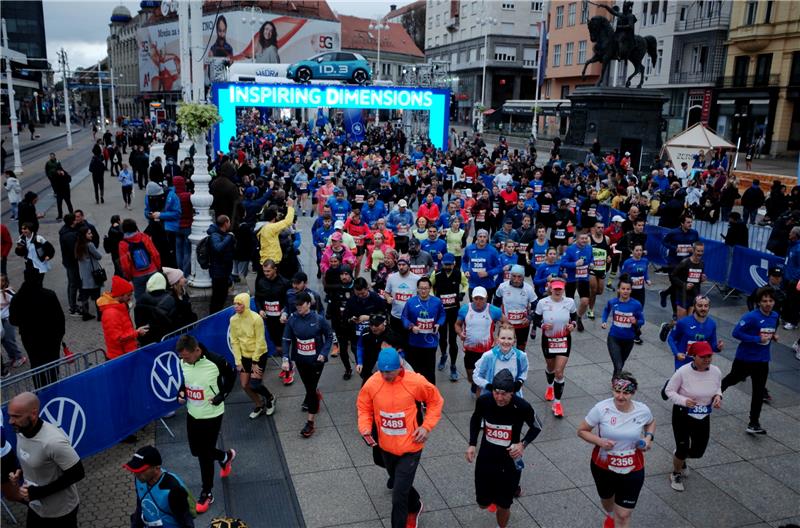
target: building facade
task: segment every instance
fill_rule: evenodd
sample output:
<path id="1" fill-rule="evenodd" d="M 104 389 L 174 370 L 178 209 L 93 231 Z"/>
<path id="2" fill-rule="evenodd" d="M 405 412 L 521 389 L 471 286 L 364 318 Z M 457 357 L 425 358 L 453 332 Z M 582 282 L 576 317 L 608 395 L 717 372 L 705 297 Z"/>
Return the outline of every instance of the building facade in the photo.
<path id="1" fill-rule="evenodd" d="M 791 154 L 795 156 L 800 147 L 800 17 L 797 4 L 792 2 L 746 0 L 733 3 L 727 42 L 727 55 L 724 74 L 718 81 L 712 119 L 718 133 L 734 143 L 741 140 L 741 149 L 764 138 L 762 152 L 775 156 Z"/>
<path id="2" fill-rule="evenodd" d="M 498 1 L 484 0 L 427 0 L 426 15 L 425 54 L 429 61 L 449 64 L 450 74 L 453 78 L 452 87 L 459 105 L 459 121 L 473 122 L 473 109 L 481 106 L 498 110 L 508 99 L 534 99 L 537 67 L 539 27 L 543 14 L 544 2 L 511 0 Z"/>
<path id="3" fill-rule="evenodd" d="M 45 114 L 46 106 L 50 98 L 48 78 L 44 71 L 50 68 L 47 58 L 43 5 L 41 0 L 21 1 L 3 0 L 2 5 L 2 16 L 5 20 L 8 34 L 9 49 L 27 55 L 27 65 L 11 61 L 13 82 L 15 91 L 15 106 L 21 124 L 25 124 L 30 120 L 36 120 L 37 108 L 40 121 L 46 120 Z M 2 123 L 9 123 L 8 103 L 5 86 L 5 67 L 2 71 Z"/>
<path id="4" fill-rule="evenodd" d="M 425 47 L 426 14 L 427 0 L 417 0 L 398 9 L 395 4 L 390 5 L 390 12 L 382 19 L 387 22 L 393 22 L 401 24 L 414 42 L 418 49 L 423 50 Z"/>
<path id="5" fill-rule="evenodd" d="M 136 35 L 144 16 L 141 12 L 132 17 L 126 6 L 117 6 L 113 11 L 107 39 L 107 50 L 109 62 L 114 74 L 116 103 L 118 120 L 129 118 L 138 118 L 147 113 L 143 105 L 138 81 L 139 75 L 139 56 Z"/>

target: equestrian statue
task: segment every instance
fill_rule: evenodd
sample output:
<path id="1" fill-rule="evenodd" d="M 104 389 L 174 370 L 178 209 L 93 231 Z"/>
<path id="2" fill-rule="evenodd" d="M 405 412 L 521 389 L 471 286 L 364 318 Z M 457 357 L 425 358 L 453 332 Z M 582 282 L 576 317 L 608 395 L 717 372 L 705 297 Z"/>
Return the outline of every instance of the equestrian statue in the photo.
<path id="1" fill-rule="evenodd" d="M 586 4 L 592 4 L 609 12 L 616 21 L 616 29 L 612 28 L 611 22 L 603 16 L 594 16 L 587 23 L 591 39 L 594 44 L 593 48 L 594 54 L 584 65 L 582 75 L 584 79 L 588 65 L 597 62 L 602 62 L 602 71 L 596 86 L 609 85 L 609 66 L 612 61 L 630 61 L 634 67 L 634 72 L 627 78 L 626 87 L 630 87 L 632 78 L 639 74 L 639 82 L 637 87 L 641 88 L 644 81 L 644 71 L 643 60 L 647 54 L 655 67 L 657 59 L 657 40 L 652 36 L 643 37 L 634 34 L 634 27 L 637 20 L 632 11 L 634 2 L 629 0 L 624 1 L 621 12 L 617 5 L 611 7 L 584 0 Z"/>

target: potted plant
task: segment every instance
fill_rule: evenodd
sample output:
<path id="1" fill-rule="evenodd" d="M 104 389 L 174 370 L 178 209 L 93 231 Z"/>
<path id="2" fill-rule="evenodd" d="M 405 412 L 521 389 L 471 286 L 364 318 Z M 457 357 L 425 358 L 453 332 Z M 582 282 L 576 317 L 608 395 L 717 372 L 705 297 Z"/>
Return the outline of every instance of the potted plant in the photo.
<path id="1" fill-rule="evenodd" d="M 180 125 L 187 135 L 196 141 L 203 136 L 216 124 L 222 121 L 217 107 L 213 104 L 199 103 L 182 103 L 178 105 L 177 114 L 177 118 L 176 122 Z"/>

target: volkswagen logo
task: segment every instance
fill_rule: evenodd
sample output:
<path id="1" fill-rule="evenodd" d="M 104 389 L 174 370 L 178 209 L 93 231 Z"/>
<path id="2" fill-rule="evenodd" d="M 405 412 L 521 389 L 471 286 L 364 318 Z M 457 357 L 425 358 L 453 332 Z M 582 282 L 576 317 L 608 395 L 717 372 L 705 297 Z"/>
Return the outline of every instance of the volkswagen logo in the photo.
<path id="1" fill-rule="evenodd" d="M 157 356 L 153 363 L 150 379 L 151 388 L 155 396 L 162 401 L 170 403 L 175 401 L 182 382 L 182 372 L 180 366 L 180 360 L 176 353 L 172 351 L 166 351 Z"/>
<path id="2" fill-rule="evenodd" d="M 364 131 L 363 126 L 360 122 L 352 123 L 351 130 L 354 135 L 359 135 L 363 134 Z"/>
<path id="3" fill-rule="evenodd" d="M 73 448 L 76 448 L 83 436 L 86 429 L 86 416 L 81 406 L 75 401 L 66 397 L 56 397 L 49 401 L 42 409 L 40 414 L 43 419 L 60 428 L 68 437 Z"/>

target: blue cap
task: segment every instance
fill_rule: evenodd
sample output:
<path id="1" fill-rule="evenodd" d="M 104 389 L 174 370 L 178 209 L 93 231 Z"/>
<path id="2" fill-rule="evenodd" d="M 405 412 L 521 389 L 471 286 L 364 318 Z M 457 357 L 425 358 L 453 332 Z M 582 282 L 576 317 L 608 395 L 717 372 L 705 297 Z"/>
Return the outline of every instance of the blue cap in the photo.
<path id="1" fill-rule="evenodd" d="M 379 354 L 377 364 L 378 370 L 383 372 L 396 370 L 402 367 L 399 354 L 395 348 L 383 348 Z"/>
<path id="2" fill-rule="evenodd" d="M 442 264 L 454 264 L 455 262 L 455 257 L 453 254 L 449 253 L 445 253 L 442 258 Z"/>

